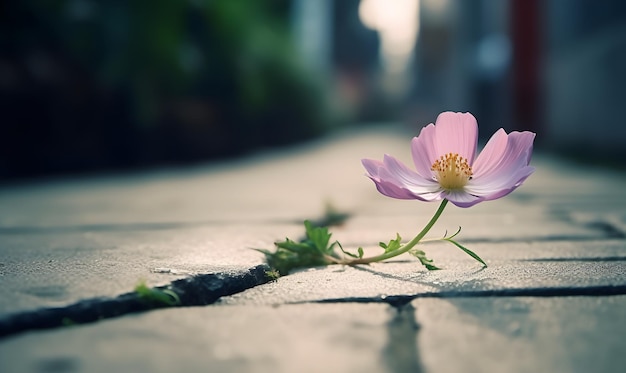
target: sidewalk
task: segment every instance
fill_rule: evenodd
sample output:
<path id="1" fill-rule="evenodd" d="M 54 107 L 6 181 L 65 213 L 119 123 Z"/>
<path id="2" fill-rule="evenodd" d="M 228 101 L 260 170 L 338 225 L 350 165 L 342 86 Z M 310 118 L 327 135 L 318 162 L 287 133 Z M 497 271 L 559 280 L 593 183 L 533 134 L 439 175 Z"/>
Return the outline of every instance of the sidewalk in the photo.
<path id="1" fill-rule="evenodd" d="M 463 210 L 450 205 L 430 234 L 436 237 L 463 227 L 458 240 L 479 254 L 490 266 L 485 269 L 452 245 L 435 243 L 423 247 L 443 270 L 428 272 L 408 255 L 390 262 L 356 267 L 334 266 L 297 271 L 274 282 L 267 274 L 261 254 L 249 248 L 273 248 L 273 242 L 288 237 L 296 239 L 303 235 L 302 220 L 323 218 L 327 204 L 351 215 L 342 226 L 332 227 L 333 236 L 347 248 L 364 247 L 368 252 L 377 253 L 377 243 L 394 238 L 396 233 L 409 239 L 430 217 L 438 205 L 382 197 L 365 175 L 359 160 L 392 154 L 409 161 L 409 135 L 374 129 L 356 134 L 346 134 L 302 147 L 201 167 L 0 188 L 0 372 L 170 372 L 174 371 L 247 372 L 588 372 L 614 372 L 625 366 L 626 302 L 626 174 L 567 163 L 537 153 L 532 162 L 538 171 L 510 196 Z M 174 289 L 185 307 L 169 307 L 142 299 L 133 291 L 138 282 Z"/>

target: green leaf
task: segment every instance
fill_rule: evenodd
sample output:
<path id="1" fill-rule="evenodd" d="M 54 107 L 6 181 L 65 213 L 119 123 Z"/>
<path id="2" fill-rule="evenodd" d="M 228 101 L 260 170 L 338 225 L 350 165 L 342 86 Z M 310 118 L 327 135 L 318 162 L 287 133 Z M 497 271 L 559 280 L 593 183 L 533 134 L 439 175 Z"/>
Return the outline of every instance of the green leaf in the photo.
<path id="1" fill-rule="evenodd" d="M 265 254 L 266 261 L 270 268 L 274 269 L 279 272 L 280 275 L 286 275 L 293 269 L 320 266 L 328 264 L 325 258 L 317 249 L 312 247 L 307 251 L 294 252 L 278 247 L 276 251 L 277 252 Z"/>
<path id="2" fill-rule="evenodd" d="M 419 259 L 421 264 L 424 265 L 426 269 L 431 271 L 434 270 L 440 270 L 440 268 L 434 265 L 434 264 L 433 260 L 427 258 L 424 251 L 416 249 L 414 249 L 409 251 L 409 253 Z"/>
<path id="3" fill-rule="evenodd" d="M 339 247 L 342 253 L 349 256 L 353 258 L 360 258 L 357 255 L 345 250 L 339 242 L 335 242 Z"/>
<path id="4" fill-rule="evenodd" d="M 461 227 L 459 226 L 458 230 L 455 233 L 448 237 L 446 237 L 447 233 L 447 230 L 446 233 L 444 235 L 444 240 L 448 240 L 453 238 L 457 236 L 461 231 Z"/>
<path id="5" fill-rule="evenodd" d="M 329 245 L 331 235 L 326 227 L 317 227 L 308 221 L 304 221 L 306 238 L 298 242 L 286 238 L 285 241 L 275 242 L 276 249 L 275 253 L 265 249 L 253 249 L 264 254 L 267 264 L 281 275 L 287 275 L 290 270 L 297 268 L 321 266 L 329 264 L 327 256 L 338 257 L 334 250 L 336 242 Z"/>
<path id="6" fill-rule="evenodd" d="M 321 252 L 325 254 L 330 254 L 332 251 L 332 247 L 328 247 L 330 240 L 332 234 L 329 233 L 327 227 L 315 227 L 310 221 L 306 220 L 304 223 L 307 237 L 317 249 Z"/>
<path id="7" fill-rule="evenodd" d="M 289 251 L 296 252 L 304 252 L 309 251 L 313 249 L 315 249 L 315 247 L 310 244 L 311 243 L 305 241 L 303 242 L 296 242 L 286 238 L 286 240 L 281 242 L 276 242 L 275 245 L 279 248 L 285 249 Z"/>
<path id="8" fill-rule="evenodd" d="M 399 234 L 397 232 L 396 239 L 390 240 L 388 244 L 383 243 L 385 242 L 381 242 L 380 241 L 379 246 L 383 248 L 385 252 L 386 253 L 399 249 L 401 246 L 401 238 Z"/>
<path id="9" fill-rule="evenodd" d="M 170 306 L 180 305 L 180 299 L 177 294 L 173 291 L 169 289 L 150 288 L 146 285 L 145 281 L 141 281 L 135 286 L 135 291 L 141 299 L 161 303 Z"/>
<path id="10" fill-rule="evenodd" d="M 470 256 L 479 262 L 485 267 L 487 267 L 487 264 L 476 254 L 472 251 L 466 248 L 457 242 L 453 240 L 448 238 L 449 239 L 444 239 L 447 241 L 458 247 Z"/>
<path id="11" fill-rule="evenodd" d="M 361 247 L 360 246 L 357 250 L 357 254 L 344 250 L 344 249 L 341 244 L 337 241 L 336 242 L 332 244 L 335 245 L 336 243 L 339 247 L 342 253 L 353 258 L 358 259 L 362 258 L 364 254 L 363 248 Z"/>

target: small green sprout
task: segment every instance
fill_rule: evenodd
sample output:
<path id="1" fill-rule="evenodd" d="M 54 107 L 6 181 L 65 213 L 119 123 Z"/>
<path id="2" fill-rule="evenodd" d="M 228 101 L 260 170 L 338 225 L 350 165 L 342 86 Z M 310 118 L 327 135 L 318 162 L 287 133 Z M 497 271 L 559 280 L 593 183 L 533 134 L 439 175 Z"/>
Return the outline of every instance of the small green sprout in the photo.
<path id="1" fill-rule="evenodd" d="M 440 239 L 451 243 L 479 262 L 485 267 L 487 267 L 487 265 L 477 254 L 463 246 L 453 239 L 455 237 L 461 232 L 461 227 L 459 227 L 457 231 L 452 235 L 448 237 L 444 234 L 444 237 Z"/>
<path id="2" fill-rule="evenodd" d="M 280 277 L 280 273 L 277 270 L 273 269 L 271 269 L 266 271 L 265 270 L 265 274 L 271 281 L 275 281 Z"/>
<path id="3" fill-rule="evenodd" d="M 141 280 L 136 286 L 134 290 L 139 296 L 143 300 L 155 302 L 164 304 L 168 306 L 173 306 L 180 305 L 180 299 L 178 295 L 173 291 L 169 289 L 160 289 L 155 287 L 151 288 L 147 286 L 145 281 Z"/>
<path id="4" fill-rule="evenodd" d="M 334 263 L 341 258 L 335 251 L 336 242 L 330 243 L 331 234 L 326 227 L 315 226 L 308 220 L 304 222 L 306 237 L 299 241 L 294 241 L 288 238 L 283 241 L 275 243 L 276 249 L 275 253 L 265 249 L 255 249 L 265 255 L 268 265 L 281 275 L 287 275 L 290 270 L 297 268 L 306 268 L 326 265 Z"/>
<path id="5" fill-rule="evenodd" d="M 432 259 L 427 258 L 424 251 L 415 247 L 416 245 L 434 241 L 445 241 L 451 243 L 487 268 L 487 265 L 478 255 L 457 242 L 454 238 L 460 233 L 461 227 L 453 235 L 447 236 L 447 231 L 442 238 L 428 239 L 423 239 L 442 213 L 448 201 L 444 200 L 434 215 L 418 235 L 406 243 L 402 243 L 401 236 L 396 232 L 396 238 L 386 243 L 380 241 L 379 246 L 385 251 L 381 254 L 370 257 L 364 257 L 364 249 L 358 246 L 357 253 L 348 252 L 338 241 L 331 242 L 331 234 L 326 226 L 318 226 L 308 221 L 304 222 L 306 237 L 297 242 L 288 238 L 275 244 L 276 248 L 274 252 L 264 249 L 254 249 L 264 254 L 268 265 L 280 275 L 287 275 L 291 269 L 305 268 L 335 264 L 348 265 L 367 264 L 384 261 L 405 253 L 409 254 L 417 258 L 422 265 L 429 271 L 441 269 L 434 264 Z"/>
<path id="6" fill-rule="evenodd" d="M 71 318 L 67 317 L 63 317 L 61 321 L 62 326 L 68 327 L 76 325 L 76 321 L 75 323 Z"/>

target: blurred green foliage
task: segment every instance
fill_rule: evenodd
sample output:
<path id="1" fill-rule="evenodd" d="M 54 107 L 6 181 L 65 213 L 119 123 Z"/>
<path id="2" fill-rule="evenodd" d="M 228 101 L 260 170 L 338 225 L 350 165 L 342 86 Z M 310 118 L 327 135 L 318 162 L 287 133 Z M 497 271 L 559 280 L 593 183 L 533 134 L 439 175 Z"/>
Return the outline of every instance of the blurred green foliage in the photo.
<path id="1" fill-rule="evenodd" d="M 129 1 L 125 0 L 26 0 L 4 3 L 0 18 L 0 73 L 10 75 L 10 79 L 0 79 L 0 94 L 6 131 L 1 140 L 0 178 L 50 172 L 62 172 L 98 168 L 113 168 L 167 162 L 183 162 L 237 154 L 256 148 L 285 144 L 319 135 L 327 128 L 331 117 L 325 101 L 323 89 L 299 62 L 290 34 L 290 0 L 180 0 Z"/>

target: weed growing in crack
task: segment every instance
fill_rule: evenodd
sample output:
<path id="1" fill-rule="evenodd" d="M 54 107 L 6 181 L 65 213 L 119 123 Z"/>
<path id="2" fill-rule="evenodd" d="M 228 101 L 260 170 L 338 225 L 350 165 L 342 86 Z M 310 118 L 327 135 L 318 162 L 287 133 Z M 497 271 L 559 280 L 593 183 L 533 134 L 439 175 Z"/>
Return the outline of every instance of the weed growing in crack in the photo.
<path id="1" fill-rule="evenodd" d="M 136 286 L 134 290 L 142 300 L 152 302 L 163 304 L 169 306 L 176 306 L 181 304 L 179 296 L 173 291 L 169 289 L 160 289 L 155 287 L 151 288 L 147 286 L 145 281 L 141 280 Z"/>

